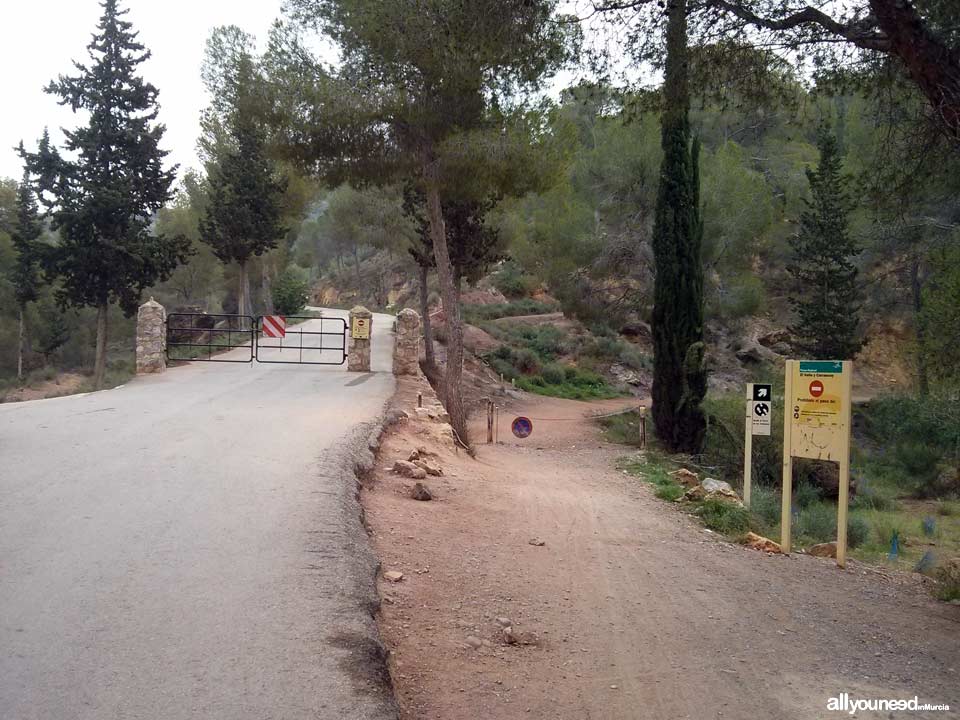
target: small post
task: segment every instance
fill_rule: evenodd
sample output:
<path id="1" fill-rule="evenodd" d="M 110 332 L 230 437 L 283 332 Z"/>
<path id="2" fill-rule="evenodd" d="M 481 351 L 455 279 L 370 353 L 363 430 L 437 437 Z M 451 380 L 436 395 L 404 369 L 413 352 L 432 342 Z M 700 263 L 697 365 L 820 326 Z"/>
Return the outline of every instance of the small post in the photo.
<path id="1" fill-rule="evenodd" d="M 491 444 L 493 441 L 493 429 L 494 417 L 493 402 L 488 399 L 487 402 L 487 444 Z"/>
<path id="2" fill-rule="evenodd" d="M 418 409 L 423 407 L 422 400 L 422 392 L 418 392 L 417 399 L 417 405 Z"/>
<path id="3" fill-rule="evenodd" d="M 370 372 L 371 360 L 372 312 L 362 306 L 357 306 L 349 311 L 350 331 L 350 336 L 348 360 L 348 371 L 357 372 Z"/>
<path id="4" fill-rule="evenodd" d="M 148 301 L 139 307 L 137 316 L 136 339 L 136 374 L 143 374 L 164 372 L 166 367 L 166 310 L 151 297 Z"/>
<path id="5" fill-rule="evenodd" d="M 642 405 L 639 408 L 639 427 L 640 435 L 639 440 L 641 449 L 645 449 L 646 443 L 646 406 Z"/>
<path id="6" fill-rule="evenodd" d="M 747 383 L 746 395 L 745 430 L 744 468 L 743 481 L 743 502 L 745 507 L 750 508 L 752 473 L 752 416 L 753 394 L 753 383 Z"/>

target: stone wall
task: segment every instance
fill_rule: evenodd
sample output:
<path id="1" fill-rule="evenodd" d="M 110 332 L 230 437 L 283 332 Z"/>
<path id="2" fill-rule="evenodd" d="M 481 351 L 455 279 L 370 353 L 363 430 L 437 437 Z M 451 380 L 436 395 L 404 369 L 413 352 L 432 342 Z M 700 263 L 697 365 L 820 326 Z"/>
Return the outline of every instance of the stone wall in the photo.
<path id="1" fill-rule="evenodd" d="M 393 361 L 393 374 L 398 375 L 407 375 L 418 376 L 420 371 L 419 361 L 421 330 L 421 322 L 419 314 L 410 308 L 402 310 L 397 316 L 396 333 Z"/>
<path id="2" fill-rule="evenodd" d="M 136 374 L 163 372 L 166 366 L 165 362 L 166 340 L 166 312 L 164 307 L 158 303 L 152 298 L 139 307 L 137 319 L 136 346 Z"/>

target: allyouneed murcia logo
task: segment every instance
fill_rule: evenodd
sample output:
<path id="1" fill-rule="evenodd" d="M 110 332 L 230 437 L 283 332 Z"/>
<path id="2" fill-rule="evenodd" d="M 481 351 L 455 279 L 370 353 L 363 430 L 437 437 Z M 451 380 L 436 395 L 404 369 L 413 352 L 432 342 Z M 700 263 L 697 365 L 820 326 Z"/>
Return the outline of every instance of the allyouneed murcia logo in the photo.
<path id="1" fill-rule="evenodd" d="M 922 702 L 915 696 L 910 699 L 872 699 L 854 698 L 848 693 L 841 693 L 838 697 L 830 697 L 827 703 L 828 711 L 846 712 L 853 716 L 856 712 L 875 711 L 949 711 L 949 705 L 933 703 Z"/>

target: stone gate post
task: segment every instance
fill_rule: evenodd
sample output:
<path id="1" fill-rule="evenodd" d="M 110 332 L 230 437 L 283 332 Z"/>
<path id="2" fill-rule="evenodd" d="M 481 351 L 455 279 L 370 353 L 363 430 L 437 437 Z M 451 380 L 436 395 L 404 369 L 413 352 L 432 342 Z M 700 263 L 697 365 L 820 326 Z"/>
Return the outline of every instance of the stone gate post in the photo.
<path id="1" fill-rule="evenodd" d="M 151 297 L 148 301 L 139 307 L 137 318 L 136 341 L 136 373 L 141 374 L 161 372 L 165 371 L 166 331 L 166 312 L 164 307 L 158 303 Z"/>
<path id="2" fill-rule="evenodd" d="M 393 374 L 398 375 L 419 375 L 419 356 L 420 348 L 421 320 L 419 314 L 413 310 L 408 308 L 399 312 L 397 316 L 396 334 L 393 361 Z"/>
<path id="3" fill-rule="evenodd" d="M 372 312 L 362 306 L 357 306 L 349 311 L 349 330 L 350 336 L 348 354 L 348 371 L 359 372 L 370 372 L 371 362 Z"/>

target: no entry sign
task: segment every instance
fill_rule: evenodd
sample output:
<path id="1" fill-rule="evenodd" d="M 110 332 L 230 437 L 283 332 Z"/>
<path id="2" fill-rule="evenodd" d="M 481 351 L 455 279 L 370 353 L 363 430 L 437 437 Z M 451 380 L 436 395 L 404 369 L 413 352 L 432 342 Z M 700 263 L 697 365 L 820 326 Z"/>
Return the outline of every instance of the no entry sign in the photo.
<path id="1" fill-rule="evenodd" d="M 528 417 L 521 416 L 514 419 L 511 426 L 512 431 L 515 436 L 522 439 L 528 437 L 532 432 L 533 427 L 532 422 Z"/>
<path id="2" fill-rule="evenodd" d="M 262 316 L 262 332 L 264 336 L 276 338 L 285 338 L 285 316 L 273 315 L 275 316 Z"/>

